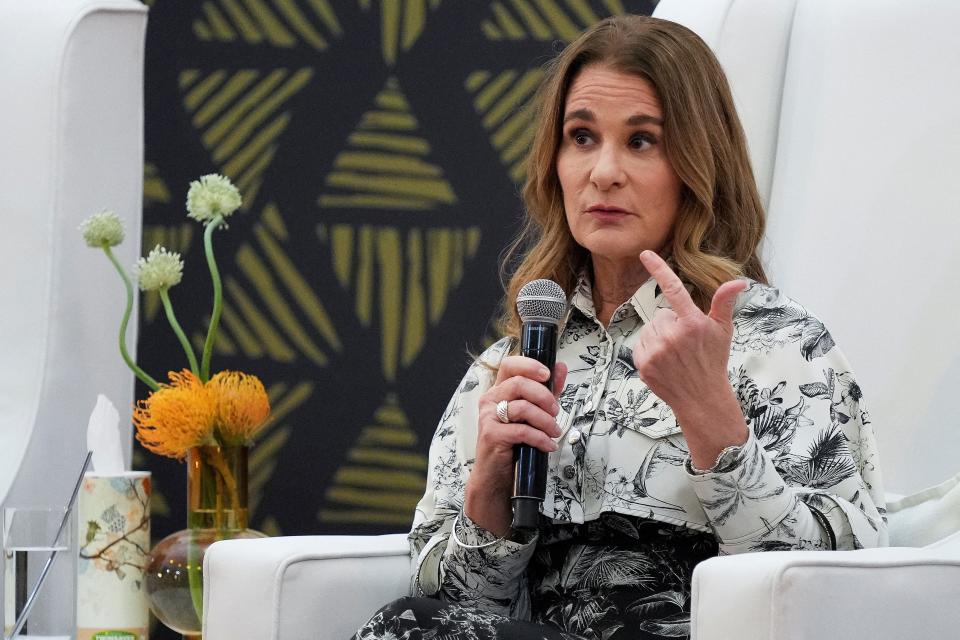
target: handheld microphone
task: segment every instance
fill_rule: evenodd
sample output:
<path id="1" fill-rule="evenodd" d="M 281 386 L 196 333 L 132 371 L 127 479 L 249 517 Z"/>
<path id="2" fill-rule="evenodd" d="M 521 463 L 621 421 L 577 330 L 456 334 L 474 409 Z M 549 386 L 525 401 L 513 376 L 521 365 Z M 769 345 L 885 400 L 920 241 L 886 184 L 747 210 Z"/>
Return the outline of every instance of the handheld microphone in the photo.
<path id="1" fill-rule="evenodd" d="M 548 279 L 538 279 L 523 285 L 517 297 L 517 310 L 522 321 L 521 338 L 521 354 L 543 363 L 550 370 L 550 378 L 543 384 L 553 392 L 553 373 L 556 357 L 559 326 L 565 314 L 567 304 L 565 292 L 558 284 Z M 513 527 L 517 529 L 532 529 L 537 527 L 541 505 L 545 497 L 548 466 L 547 454 L 529 445 L 519 444 L 514 446 L 514 488 L 512 500 L 513 512 Z"/>

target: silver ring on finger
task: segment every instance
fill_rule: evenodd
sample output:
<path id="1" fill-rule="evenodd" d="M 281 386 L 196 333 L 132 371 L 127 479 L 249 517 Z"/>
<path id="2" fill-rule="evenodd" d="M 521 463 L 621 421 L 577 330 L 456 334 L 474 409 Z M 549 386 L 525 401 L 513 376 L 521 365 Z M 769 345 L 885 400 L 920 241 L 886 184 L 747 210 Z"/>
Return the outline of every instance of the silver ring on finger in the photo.
<path id="1" fill-rule="evenodd" d="M 496 414 L 500 422 L 505 423 L 505 424 L 510 423 L 509 412 L 509 401 L 505 400 L 502 400 L 497 403 L 496 408 Z"/>

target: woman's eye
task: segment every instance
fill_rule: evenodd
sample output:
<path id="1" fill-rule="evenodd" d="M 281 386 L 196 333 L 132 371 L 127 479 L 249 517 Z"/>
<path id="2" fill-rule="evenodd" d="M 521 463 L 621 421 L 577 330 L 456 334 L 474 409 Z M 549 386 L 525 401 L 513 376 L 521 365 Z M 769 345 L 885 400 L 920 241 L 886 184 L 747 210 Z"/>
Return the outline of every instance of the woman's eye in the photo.
<path id="1" fill-rule="evenodd" d="M 580 129 L 578 129 L 571 132 L 570 135 L 571 139 L 575 142 L 576 145 L 581 146 L 588 144 L 591 141 L 591 137 L 588 131 Z"/>
<path id="2" fill-rule="evenodd" d="M 654 143 L 654 140 L 649 136 L 645 134 L 639 134 L 632 137 L 630 141 L 630 146 L 635 149 L 642 150 L 646 148 L 650 145 Z"/>

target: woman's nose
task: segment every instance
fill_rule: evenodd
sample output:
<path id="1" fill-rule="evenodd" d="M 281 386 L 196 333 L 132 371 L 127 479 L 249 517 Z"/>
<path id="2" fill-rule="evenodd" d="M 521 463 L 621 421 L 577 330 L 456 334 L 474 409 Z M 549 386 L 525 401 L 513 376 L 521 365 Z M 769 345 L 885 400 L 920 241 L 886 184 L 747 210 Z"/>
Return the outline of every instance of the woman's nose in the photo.
<path id="1" fill-rule="evenodd" d="M 606 191 L 615 187 L 623 186 L 626 176 L 621 159 L 616 149 L 604 145 L 597 152 L 590 176 L 590 180 L 599 191 Z"/>

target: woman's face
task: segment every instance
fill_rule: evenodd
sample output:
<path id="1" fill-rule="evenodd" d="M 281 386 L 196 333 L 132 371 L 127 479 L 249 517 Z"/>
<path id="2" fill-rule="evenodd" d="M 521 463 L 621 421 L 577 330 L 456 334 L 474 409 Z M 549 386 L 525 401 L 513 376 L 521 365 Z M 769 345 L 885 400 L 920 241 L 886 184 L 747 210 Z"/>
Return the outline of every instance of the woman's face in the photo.
<path id="1" fill-rule="evenodd" d="M 562 137 L 557 159 L 557 171 L 562 190 L 567 222 L 575 240 L 594 256 L 616 261 L 635 260 L 645 248 L 660 252 L 670 238 L 680 202 L 682 182 L 668 161 L 663 146 L 663 115 L 655 87 L 643 77 L 621 73 L 604 66 L 587 66 L 575 77 L 566 96 Z"/>

